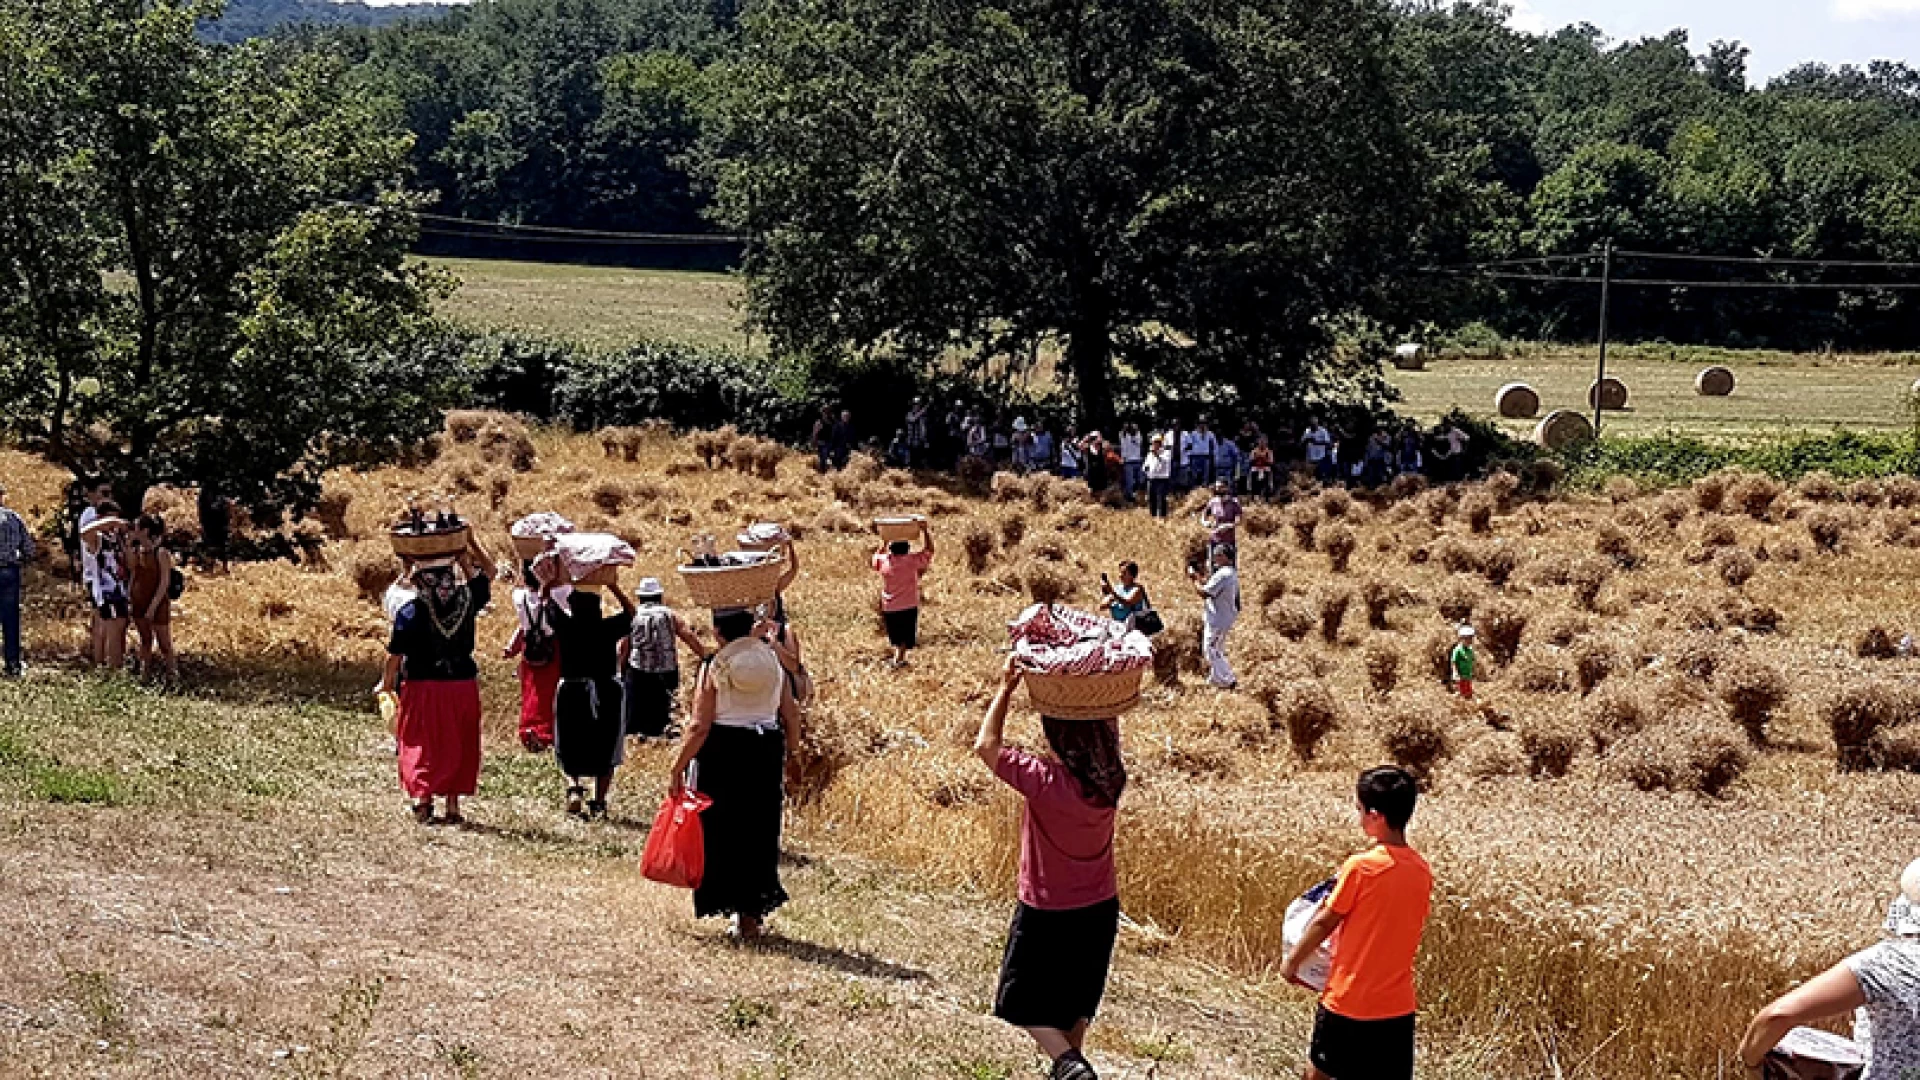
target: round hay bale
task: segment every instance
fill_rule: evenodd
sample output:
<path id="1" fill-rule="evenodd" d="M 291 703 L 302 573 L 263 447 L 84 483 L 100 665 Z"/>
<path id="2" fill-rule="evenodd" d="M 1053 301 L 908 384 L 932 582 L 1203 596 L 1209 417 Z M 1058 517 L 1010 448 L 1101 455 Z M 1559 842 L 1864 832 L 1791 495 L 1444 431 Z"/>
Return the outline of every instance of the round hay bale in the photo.
<path id="1" fill-rule="evenodd" d="M 1732 371 L 1724 366 L 1714 365 L 1704 369 L 1696 376 L 1695 383 L 1696 393 L 1701 396 L 1721 397 L 1730 396 L 1736 386 L 1736 380 Z"/>
<path id="2" fill-rule="evenodd" d="M 1583 414 L 1569 410 L 1556 410 L 1541 420 L 1534 431 L 1534 441 L 1545 448 L 1559 450 L 1593 438 L 1594 432 L 1592 424 Z"/>
<path id="3" fill-rule="evenodd" d="M 1410 371 L 1424 371 L 1427 363 L 1427 353 L 1424 346 L 1416 343 L 1404 343 L 1395 347 L 1392 361 L 1396 369 Z"/>
<path id="4" fill-rule="evenodd" d="M 1628 389 L 1624 383 L 1612 376 L 1594 383 L 1590 388 L 1588 400 L 1589 407 L 1610 411 L 1622 411 L 1628 406 Z"/>
<path id="5" fill-rule="evenodd" d="M 1535 418 L 1538 414 L 1540 401 L 1538 393 L 1525 383 L 1514 382 L 1502 386 L 1497 393 L 1495 402 L 1498 413 L 1502 418 L 1517 419 Z"/>
<path id="6" fill-rule="evenodd" d="M 1916 397 L 1920 397 L 1920 380 L 1916 380 L 1910 389 L 1911 394 Z"/>

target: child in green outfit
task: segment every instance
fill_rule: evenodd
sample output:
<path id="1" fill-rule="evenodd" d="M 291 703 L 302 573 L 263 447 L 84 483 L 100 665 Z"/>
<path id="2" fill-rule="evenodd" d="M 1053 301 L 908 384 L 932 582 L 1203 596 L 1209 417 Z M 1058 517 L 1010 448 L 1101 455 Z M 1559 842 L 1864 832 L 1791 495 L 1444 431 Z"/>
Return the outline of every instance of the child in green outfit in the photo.
<path id="1" fill-rule="evenodd" d="M 1449 666 L 1456 691 L 1463 699 L 1472 700 L 1474 696 L 1473 686 L 1476 664 L 1476 655 L 1473 647 L 1476 631 L 1470 626 L 1461 626 L 1458 631 L 1458 643 L 1451 653 Z"/>

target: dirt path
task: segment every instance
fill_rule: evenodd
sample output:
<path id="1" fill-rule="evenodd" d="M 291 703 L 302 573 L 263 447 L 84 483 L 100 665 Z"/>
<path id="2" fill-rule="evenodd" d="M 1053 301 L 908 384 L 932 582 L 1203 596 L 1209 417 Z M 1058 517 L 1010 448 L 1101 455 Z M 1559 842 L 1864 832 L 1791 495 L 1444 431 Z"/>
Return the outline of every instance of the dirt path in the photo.
<path id="1" fill-rule="evenodd" d="M 537 799 L 480 800 L 469 830 L 421 829 L 400 818 L 378 763 L 357 762 L 295 798 L 238 798 L 230 812 L 154 801 L 107 807 L 6 799 L 0 811 L 0 1076 L 292 1076 L 949 1077 L 975 1080 L 1040 1075 L 1024 1039 L 987 1015 L 1004 913 L 980 899 L 925 892 L 891 872 L 830 855 L 796 856 L 786 872 L 795 901 L 778 921 L 781 939 L 756 950 L 726 944 L 716 923 L 696 924 L 684 893 L 645 883 L 636 870 L 645 827 L 633 821 L 586 827 L 561 820 Z M 1122 951 L 1095 1055 L 1106 1077 L 1249 1077 L 1290 1074 L 1304 1044 L 1305 1005 L 1194 966 L 1150 955 L 1133 939 Z"/>

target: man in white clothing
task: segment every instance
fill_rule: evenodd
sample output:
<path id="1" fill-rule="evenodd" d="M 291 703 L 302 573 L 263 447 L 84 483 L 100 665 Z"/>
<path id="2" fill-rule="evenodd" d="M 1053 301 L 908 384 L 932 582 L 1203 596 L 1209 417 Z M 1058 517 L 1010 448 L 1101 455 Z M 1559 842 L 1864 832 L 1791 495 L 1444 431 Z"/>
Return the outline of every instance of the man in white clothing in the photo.
<path id="1" fill-rule="evenodd" d="M 1203 650 L 1210 667 L 1209 682 L 1216 687 L 1231 689 L 1237 685 L 1237 680 L 1226 656 L 1225 642 L 1238 617 L 1240 608 L 1240 590 L 1232 548 L 1222 545 L 1215 548 L 1212 557 L 1212 574 L 1205 577 L 1198 566 L 1188 567 L 1189 579 L 1204 602 Z"/>
<path id="2" fill-rule="evenodd" d="M 1333 478 L 1332 448 L 1334 440 L 1331 434 L 1318 418 L 1313 418 L 1302 440 L 1307 464 L 1323 484 Z"/>

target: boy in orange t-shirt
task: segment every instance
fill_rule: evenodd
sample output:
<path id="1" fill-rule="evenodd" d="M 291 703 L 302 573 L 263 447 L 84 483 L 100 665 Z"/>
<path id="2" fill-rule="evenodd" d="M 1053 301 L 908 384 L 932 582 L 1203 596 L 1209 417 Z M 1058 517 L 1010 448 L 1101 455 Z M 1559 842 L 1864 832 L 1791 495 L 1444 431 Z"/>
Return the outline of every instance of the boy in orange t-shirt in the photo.
<path id="1" fill-rule="evenodd" d="M 1335 887 L 1283 964 L 1282 976 L 1297 983 L 1301 966 L 1331 936 L 1331 968 L 1314 1024 L 1306 1080 L 1409 1080 L 1413 1077 L 1415 1010 L 1414 963 L 1430 908 L 1432 873 L 1424 859 L 1407 844 L 1405 830 L 1416 804 L 1414 778 L 1399 768 L 1379 768 L 1362 773 L 1356 786 L 1361 827 L 1375 846 L 1346 860 Z"/>

